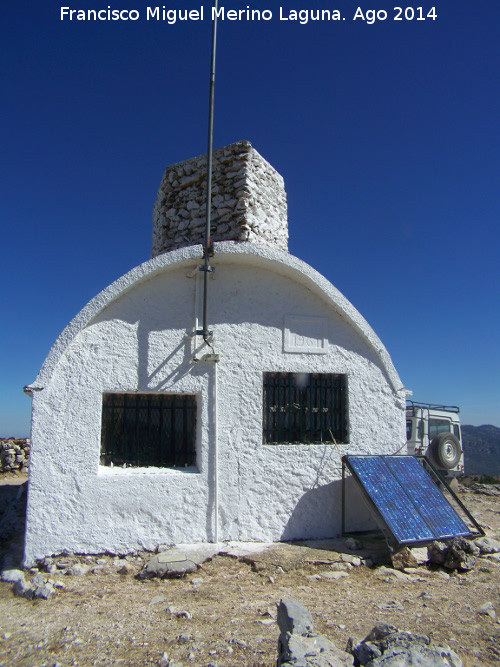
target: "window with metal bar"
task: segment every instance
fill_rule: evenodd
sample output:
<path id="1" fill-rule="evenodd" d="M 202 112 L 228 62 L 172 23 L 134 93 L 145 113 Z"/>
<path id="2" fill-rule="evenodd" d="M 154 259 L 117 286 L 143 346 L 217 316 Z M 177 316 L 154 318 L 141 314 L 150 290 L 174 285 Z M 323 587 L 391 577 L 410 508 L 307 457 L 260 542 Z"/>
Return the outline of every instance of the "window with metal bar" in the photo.
<path id="1" fill-rule="evenodd" d="M 344 443 L 348 443 L 347 394 L 347 380 L 344 374 L 268 372 L 264 374 L 263 387 L 263 444 L 313 444 Z"/>
<path id="2" fill-rule="evenodd" d="M 196 459 L 195 445 L 196 437 L 196 396 L 178 394 L 104 393 L 102 407 L 101 451 L 101 464 L 106 466 L 169 467 L 182 467 L 195 465 Z"/>

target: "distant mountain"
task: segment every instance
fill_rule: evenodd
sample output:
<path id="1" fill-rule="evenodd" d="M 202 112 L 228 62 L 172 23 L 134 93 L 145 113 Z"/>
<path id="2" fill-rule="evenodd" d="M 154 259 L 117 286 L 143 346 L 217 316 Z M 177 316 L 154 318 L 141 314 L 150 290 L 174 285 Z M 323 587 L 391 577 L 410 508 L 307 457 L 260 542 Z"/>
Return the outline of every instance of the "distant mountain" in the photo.
<path id="1" fill-rule="evenodd" d="M 465 474 L 500 475 L 500 428 L 492 425 L 484 425 L 479 427 L 468 425 L 462 425 L 461 428 L 465 462 Z"/>

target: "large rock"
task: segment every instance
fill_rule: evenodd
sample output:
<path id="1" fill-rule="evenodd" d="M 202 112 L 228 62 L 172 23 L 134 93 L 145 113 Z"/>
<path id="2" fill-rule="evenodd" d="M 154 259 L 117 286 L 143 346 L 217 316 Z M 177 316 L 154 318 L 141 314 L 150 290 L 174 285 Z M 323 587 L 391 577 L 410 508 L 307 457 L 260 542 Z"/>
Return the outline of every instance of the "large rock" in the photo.
<path id="1" fill-rule="evenodd" d="M 491 554 L 500 552 L 500 541 L 495 540 L 487 537 L 485 537 L 475 540 L 474 544 L 480 549 L 481 554 Z"/>
<path id="2" fill-rule="evenodd" d="M 418 567 L 418 562 L 415 556 L 412 552 L 408 547 L 404 546 L 391 555 L 391 560 L 394 568 L 398 570 L 402 570 L 409 567 Z"/>
<path id="3" fill-rule="evenodd" d="M 7 569 L 2 571 L 0 579 L 5 582 L 15 583 L 18 581 L 25 581 L 24 572 L 18 569 Z"/>
<path id="4" fill-rule="evenodd" d="M 312 617 L 308 610 L 299 602 L 289 598 L 283 598 L 278 605 L 277 621 L 280 629 L 280 636 L 278 642 L 278 654 L 277 667 L 352 667 L 353 663 L 352 656 L 336 647 L 333 643 L 323 636 L 314 632 Z"/>
<path id="5" fill-rule="evenodd" d="M 427 547 L 428 553 L 428 558 L 429 562 L 439 565 L 443 565 L 446 559 L 446 554 L 449 546 L 445 543 L 440 541 L 434 541 Z"/>
<path id="6" fill-rule="evenodd" d="M 462 667 L 463 663 L 455 652 L 451 650 L 449 646 L 443 645 L 428 647 L 424 646 L 414 645 L 401 652 L 398 647 L 394 647 L 385 653 L 380 657 L 367 663 L 368 667 Z"/>
<path id="7" fill-rule="evenodd" d="M 430 645 L 430 639 L 426 635 L 414 634 L 399 631 L 393 626 L 386 624 L 376 625 L 363 641 L 357 644 L 351 639 L 348 644 L 349 649 L 355 657 L 355 664 L 365 667 L 462 667 L 462 662 L 454 651 L 447 645 Z"/>
<path id="8" fill-rule="evenodd" d="M 429 561 L 434 564 L 443 565 L 445 568 L 453 570 L 472 570 L 477 562 L 477 558 L 480 554 L 480 549 L 472 542 L 463 537 L 457 537 L 448 543 L 434 541 L 428 548 Z"/>
<path id="9" fill-rule="evenodd" d="M 199 566 L 191 553 L 189 559 L 186 554 L 178 549 L 173 548 L 169 550 L 158 554 L 150 559 L 139 573 L 137 578 L 144 579 L 157 578 L 180 577 L 195 572 Z"/>
<path id="10" fill-rule="evenodd" d="M 277 606 L 277 621 L 282 635 L 288 634 L 296 634 L 306 636 L 313 632 L 313 620 L 310 613 L 301 603 L 290 598 L 283 598 Z"/>
<path id="11" fill-rule="evenodd" d="M 14 583 L 13 591 L 16 596 L 23 597 L 30 600 L 35 599 L 47 600 L 55 593 L 55 589 L 53 583 L 39 573 L 31 579 L 29 583 L 25 581 L 24 576 L 18 577 Z"/>
<path id="12" fill-rule="evenodd" d="M 474 543 L 469 541 L 463 537 L 457 537 L 452 540 L 447 553 L 444 567 L 448 569 L 471 570 L 476 566 L 477 558 L 480 554 L 480 550 Z"/>
<path id="13" fill-rule="evenodd" d="M 326 637 L 319 635 L 312 637 L 305 637 L 293 634 L 288 637 L 288 641 L 282 646 L 282 650 L 278 659 L 277 667 L 352 667 L 353 663 L 352 656 L 339 649 L 330 641 Z"/>

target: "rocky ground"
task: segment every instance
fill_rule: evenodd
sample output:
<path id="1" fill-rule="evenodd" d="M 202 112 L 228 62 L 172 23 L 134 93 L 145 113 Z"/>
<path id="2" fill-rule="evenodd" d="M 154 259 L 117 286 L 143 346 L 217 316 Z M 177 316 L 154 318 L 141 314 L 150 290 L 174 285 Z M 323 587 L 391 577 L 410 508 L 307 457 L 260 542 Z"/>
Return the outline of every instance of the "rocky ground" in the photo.
<path id="1" fill-rule="evenodd" d="M 500 663 L 500 599 L 500 554 L 482 555 L 472 571 L 462 573 L 426 564 L 400 571 L 392 568 L 383 541 L 364 541 L 362 549 L 351 549 L 344 540 L 326 542 L 276 545 L 250 553 L 240 545 L 224 545 L 221 553 L 206 560 L 196 572 L 177 579 L 139 579 L 135 577 L 152 555 L 145 552 L 124 557 L 64 555 L 44 562 L 39 568 L 24 572 L 27 583 L 34 577 L 52 582 L 50 599 L 28 599 L 14 595 L 12 582 L 0 581 L 0 665 L 30 667 L 84 665 L 181 665 L 229 667 L 275 666 L 279 631 L 276 621 L 277 605 L 283 597 L 300 601 L 311 614 L 315 629 L 344 650 L 350 637 L 364 638 L 376 623 L 388 623 L 402 630 L 429 635 L 432 641 L 446 643 L 457 653 L 466 667 L 482 667 Z M 22 513 L 26 477 L 10 474 L 0 480 L 0 531 L 4 572 L 16 566 L 22 542 Z M 461 497 L 492 538 L 500 539 L 500 487 L 475 485 L 468 489 L 461 487 Z M 377 564 L 371 568 L 364 564 L 369 558 Z"/>

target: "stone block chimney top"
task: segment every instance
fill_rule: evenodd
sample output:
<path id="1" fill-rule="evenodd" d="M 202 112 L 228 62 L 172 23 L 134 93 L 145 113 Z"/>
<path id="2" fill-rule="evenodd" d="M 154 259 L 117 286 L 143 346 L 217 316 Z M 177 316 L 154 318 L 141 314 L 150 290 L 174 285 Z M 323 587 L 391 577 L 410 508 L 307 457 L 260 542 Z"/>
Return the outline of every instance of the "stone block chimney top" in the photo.
<path id="1" fill-rule="evenodd" d="M 211 231 L 211 241 L 248 241 L 277 247 L 288 252 L 288 226 L 286 196 L 283 178 L 247 141 L 240 141 L 214 151 L 213 157 Z M 152 257 L 173 249 L 205 242 L 206 196 L 206 174 L 207 154 L 167 167 L 161 181 L 153 211 L 153 234 Z"/>

